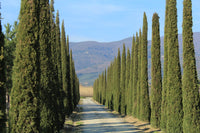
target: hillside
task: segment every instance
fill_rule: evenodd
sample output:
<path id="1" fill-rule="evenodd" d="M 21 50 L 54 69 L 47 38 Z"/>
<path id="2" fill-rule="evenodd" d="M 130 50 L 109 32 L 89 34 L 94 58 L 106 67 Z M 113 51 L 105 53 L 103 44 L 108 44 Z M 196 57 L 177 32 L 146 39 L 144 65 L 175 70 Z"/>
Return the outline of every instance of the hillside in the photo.
<path id="1" fill-rule="evenodd" d="M 76 69 L 78 75 L 80 79 L 80 83 L 83 85 L 88 86 L 92 85 L 94 80 L 96 79 L 101 72 L 105 70 L 106 66 L 107 67 L 117 54 L 117 50 L 118 48 L 122 49 L 123 43 L 125 43 L 127 48 L 128 46 L 131 50 L 132 41 L 132 37 L 130 37 L 119 41 L 111 42 L 96 42 L 92 41 L 84 42 L 76 42 L 78 43 L 71 42 L 69 47 L 73 49 L 73 54 L 76 66 L 75 65 Z M 195 34 L 194 32 L 194 40 L 196 57 L 197 63 L 198 73 L 198 77 L 200 77 L 200 32 L 196 32 Z M 149 78 L 150 76 L 150 68 L 151 64 L 150 63 L 151 57 L 150 53 L 151 49 L 151 41 L 148 41 L 148 49 L 149 69 Z M 182 63 L 182 35 L 179 35 L 179 42 L 181 65 Z M 164 41 L 164 37 L 161 37 L 161 57 L 163 63 L 164 47 L 163 49 Z"/>

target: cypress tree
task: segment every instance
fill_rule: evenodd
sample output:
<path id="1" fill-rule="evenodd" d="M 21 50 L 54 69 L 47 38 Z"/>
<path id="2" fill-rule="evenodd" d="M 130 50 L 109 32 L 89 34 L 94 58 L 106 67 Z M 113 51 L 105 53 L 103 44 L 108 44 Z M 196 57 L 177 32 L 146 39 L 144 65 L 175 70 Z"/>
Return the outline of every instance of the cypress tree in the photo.
<path id="1" fill-rule="evenodd" d="M 120 65 L 121 67 L 121 62 L 120 49 L 118 49 L 118 55 L 116 59 L 114 76 L 115 74 L 114 79 L 115 84 L 114 82 L 115 88 L 114 87 L 115 90 L 115 99 L 114 110 L 119 112 L 120 104 L 120 67 L 121 69 Z"/>
<path id="2" fill-rule="evenodd" d="M 57 87 L 61 87 L 62 85 L 62 74 L 61 59 L 61 48 L 60 33 L 60 24 L 59 17 L 59 13 L 57 10 L 56 19 L 56 25 L 55 29 L 56 33 L 56 52 L 57 56 L 56 54 L 57 60 L 57 64 L 56 62 L 58 73 L 59 86 Z"/>
<path id="3" fill-rule="evenodd" d="M 168 89 L 167 85 L 167 81 L 168 77 L 167 79 L 168 65 L 168 42 L 167 44 L 168 38 L 168 27 L 169 23 L 168 20 L 169 22 L 168 16 L 169 0 L 166 0 L 165 22 L 164 37 L 164 61 L 163 72 L 162 91 L 162 96 L 161 113 L 161 119 L 160 126 L 162 130 L 165 130 L 166 129 L 167 119 L 167 87 Z"/>
<path id="4" fill-rule="evenodd" d="M 137 117 L 137 95 L 138 97 L 137 93 L 137 89 L 138 75 L 138 69 L 139 71 L 138 67 L 138 63 L 139 47 L 139 42 L 138 33 L 136 33 L 136 43 L 134 47 L 134 52 L 133 67 L 133 84 L 132 82 L 133 86 L 132 84 L 133 94 L 133 106 L 132 113 L 134 117 Z"/>
<path id="5" fill-rule="evenodd" d="M 107 90 L 107 86 L 106 83 L 107 79 L 106 74 L 107 76 L 106 72 L 107 73 L 105 68 L 104 75 L 104 83 L 103 90 L 104 88 L 103 97 L 104 101 L 103 99 L 103 105 L 105 105 L 106 101 Z"/>
<path id="6" fill-rule="evenodd" d="M 69 74 L 67 69 L 70 64 L 69 63 L 67 60 L 67 55 L 66 40 L 65 30 L 64 26 L 64 22 L 63 20 L 62 27 L 61 42 L 61 46 L 62 52 L 61 50 L 62 66 L 62 81 L 63 85 L 64 97 L 64 109 L 65 115 L 69 115 L 72 111 L 70 110 L 74 110 L 70 107 L 72 107 L 71 94 L 71 88 L 69 84 L 70 82 L 70 78 L 69 80 L 68 75 L 71 75 Z"/>
<path id="7" fill-rule="evenodd" d="M 109 77 L 110 75 L 109 81 L 106 82 L 110 85 L 106 87 L 108 88 L 106 89 L 110 89 L 109 100 L 109 108 L 113 110 L 114 108 L 113 109 L 114 104 L 113 106 L 114 102 L 114 84 L 113 86 L 114 82 L 114 62 L 112 62 L 110 69 Z"/>
<path id="8" fill-rule="evenodd" d="M 75 87 L 76 101 L 76 106 L 78 104 L 80 99 L 79 86 L 79 80 L 77 74 L 75 74 Z M 75 67 L 74 66 L 74 68 L 75 68 Z"/>
<path id="9" fill-rule="evenodd" d="M 75 75 L 74 74 L 74 67 L 72 54 L 72 50 L 70 50 L 70 83 L 71 91 L 70 89 L 71 93 L 71 100 L 72 102 L 71 107 L 73 110 L 75 106 L 74 101 L 75 101 L 74 88 L 75 87 L 74 82 Z"/>
<path id="10" fill-rule="evenodd" d="M 121 112 L 120 113 L 124 115 L 125 113 L 126 115 L 125 104 L 125 96 L 126 98 L 125 93 L 125 88 L 126 74 L 126 51 L 125 44 L 123 44 L 123 49 L 121 61 L 121 69 L 120 84 L 120 90 L 121 94 L 120 92 L 121 96 L 121 111 L 120 109 Z"/>
<path id="11" fill-rule="evenodd" d="M 13 86 L 11 92 L 11 100 L 9 116 L 10 120 L 11 133 L 15 133 L 30 132 L 39 133 L 40 121 L 39 106 L 39 102 L 38 98 L 39 94 L 39 83 L 40 79 L 38 78 L 39 60 L 38 50 L 39 46 L 39 33 L 38 35 L 39 29 L 39 16 L 38 12 L 39 6 L 39 1 L 37 0 L 30 1 L 22 0 L 21 3 L 18 32 L 17 35 L 17 41 L 14 65 L 13 70 Z"/>
<path id="12" fill-rule="evenodd" d="M 152 38 L 151 55 L 151 79 L 152 77 L 151 84 L 151 124 L 152 126 L 157 128 L 160 127 L 161 111 L 161 101 L 162 95 L 161 97 L 162 87 L 161 69 L 160 52 L 160 32 L 159 17 L 157 13 L 154 13 L 152 21 Z"/>
<path id="13" fill-rule="evenodd" d="M 75 79 L 76 83 L 76 106 L 79 102 L 80 98 L 79 85 L 79 80 L 77 74 L 75 76 L 76 81 Z"/>
<path id="14" fill-rule="evenodd" d="M 4 55 L 4 36 L 2 32 L 2 30 L 1 19 L 0 21 L 0 76 L 1 74 L 0 79 L 0 102 L 1 100 L 0 105 L 0 132 L 3 132 L 1 133 L 5 132 L 6 124 L 5 125 L 6 119 L 6 92 L 5 83 L 6 77 L 5 68 L 6 70 Z M 1 18 L 1 12 L 0 14 L 0 18 Z"/>
<path id="15" fill-rule="evenodd" d="M 73 87 L 74 85 L 73 90 L 73 104 L 74 106 L 73 107 L 75 108 L 77 104 L 77 102 L 76 102 L 78 97 L 77 94 L 78 93 L 76 89 L 76 75 L 74 63 L 74 60 L 72 60 L 72 65 L 73 77 L 74 75 L 73 80 Z"/>
<path id="16" fill-rule="evenodd" d="M 126 105 L 126 108 L 124 108 L 128 111 L 125 112 L 128 114 L 130 114 L 128 110 L 129 109 L 129 106 L 131 106 L 130 103 L 132 97 L 131 96 L 131 90 L 129 86 L 130 76 L 130 59 L 131 61 L 130 57 L 131 59 L 130 55 L 130 51 L 128 47 L 127 51 L 126 64 L 126 85 L 125 90 L 126 88 L 125 92 L 125 96 L 126 102 L 125 101 Z"/>
<path id="17" fill-rule="evenodd" d="M 54 132 L 56 127 L 55 125 L 58 120 L 56 119 L 58 118 L 57 113 L 54 109 L 58 105 L 54 104 L 53 103 L 55 89 L 54 91 L 52 85 L 50 75 L 51 77 L 51 56 L 50 52 L 51 54 L 50 40 L 49 42 L 50 36 L 49 32 L 50 30 L 50 18 L 49 5 L 49 1 L 44 0 L 40 0 L 40 10 L 39 23 L 40 21 L 39 28 L 39 48 L 40 68 L 40 99 L 40 111 L 41 109 L 40 115 L 41 119 L 40 124 L 41 128 L 41 132 Z"/>
<path id="18" fill-rule="evenodd" d="M 110 80 L 110 69 L 112 65 L 112 61 L 111 63 L 107 70 L 106 75 L 107 73 L 106 78 L 106 91 L 107 89 L 106 94 L 106 101 L 105 106 L 109 108 L 110 110 L 110 104 L 109 106 L 111 94 L 110 90 L 111 92 L 111 88 L 108 87 L 110 87 L 110 83 L 108 82 L 112 82 Z"/>
<path id="19" fill-rule="evenodd" d="M 148 121 L 150 121 L 150 113 L 151 115 L 150 108 L 149 94 L 148 81 L 148 67 L 147 50 L 147 44 L 148 46 L 147 35 L 148 25 L 147 20 L 146 13 L 144 13 L 143 24 L 143 33 L 142 37 L 141 54 L 141 80 L 140 78 L 141 85 L 140 83 L 141 89 L 140 87 L 141 92 L 140 103 L 140 112 L 141 120 Z"/>
<path id="20" fill-rule="evenodd" d="M 140 110 L 140 106 L 141 98 L 140 100 L 141 94 L 141 89 L 140 91 L 141 87 L 141 50 L 142 46 L 141 48 L 142 44 L 142 36 L 141 29 L 139 30 L 138 43 L 138 56 L 137 54 L 138 62 L 138 73 L 137 88 L 137 109 L 136 107 L 137 111 L 137 114 L 136 115 L 139 120 L 140 118 L 140 112 L 141 114 Z"/>
<path id="21" fill-rule="evenodd" d="M 179 57 L 178 35 L 177 22 L 177 15 L 176 0 L 170 0 L 169 2 L 169 6 L 168 11 L 169 9 L 168 16 L 169 21 L 168 19 L 169 24 L 168 31 L 168 42 L 167 40 L 168 46 L 168 71 L 167 76 L 168 80 L 167 81 L 168 85 L 167 96 L 167 126 L 166 128 L 168 133 L 182 132 L 182 121 L 183 117 L 182 102 L 181 73 Z"/>
<path id="22" fill-rule="evenodd" d="M 131 53 L 130 57 L 131 55 L 130 59 L 131 57 L 130 62 L 130 71 L 129 82 L 128 86 L 130 90 L 129 95 L 130 95 L 129 100 L 129 106 L 127 106 L 127 111 L 128 109 L 127 114 L 130 115 L 132 114 L 133 100 L 133 84 L 132 86 L 133 80 L 133 68 L 134 56 L 134 52 L 135 40 L 135 36 L 133 36 L 132 45 Z"/>
<path id="23" fill-rule="evenodd" d="M 50 17 L 51 35 L 51 40 L 50 38 L 51 44 L 51 76 L 51 81 L 54 87 L 54 92 L 56 96 L 54 97 L 56 97 L 53 102 L 54 106 L 56 103 L 58 107 L 56 108 L 55 109 L 58 115 L 59 121 L 57 121 L 57 128 L 58 126 L 60 130 L 61 128 L 62 130 L 65 119 L 65 115 L 63 110 L 64 110 L 63 100 L 63 96 L 62 94 L 64 93 L 62 87 L 59 83 L 58 75 L 57 62 L 56 42 L 56 28 L 54 12 L 54 0 L 51 0 L 50 9 Z M 57 12 L 57 18 L 59 21 L 59 16 Z M 59 25 L 58 23 L 57 25 Z"/>
<path id="24" fill-rule="evenodd" d="M 67 77 L 66 81 L 67 79 L 68 88 L 70 93 L 68 95 L 68 99 L 70 100 L 72 97 L 73 92 L 72 92 L 70 88 L 71 88 L 71 84 L 70 69 L 70 58 L 69 43 L 69 36 L 67 36 L 67 39 L 66 52 L 67 66 L 66 64 L 67 69 L 66 67 Z M 73 110 L 72 111 L 73 107 L 73 103 L 71 102 L 74 100 L 70 101 L 69 101 L 69 105 L 71 108 L 69 110 L 69 114 L 71 114 Z"/>
<path id="25" fill-rule="evenodd" d="M 200 132 L 200 101 L 199 92 L 197 84 L 198 83 L 197 76 L 196 64 L 194 46 L 193 41 L 193 37 L 192 24 L 193 26 L 192 17 L 192 1 L 190 0 L 184 0 L 183 3 L 184 6 L 183 11 L 183 25 L 182 23 L 183 31 L 183 84 L 182 88 L 183 94 L 183 110 L 184 114 L 183 119 L 183 132 L 187 133 L 188 132 L 195 133 Z"/>

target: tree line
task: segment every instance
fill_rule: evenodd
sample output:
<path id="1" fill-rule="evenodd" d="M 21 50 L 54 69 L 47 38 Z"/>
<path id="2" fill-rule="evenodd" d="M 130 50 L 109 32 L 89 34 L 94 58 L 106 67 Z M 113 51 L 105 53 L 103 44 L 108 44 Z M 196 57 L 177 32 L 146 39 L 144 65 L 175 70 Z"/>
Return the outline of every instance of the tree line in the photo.
<path id="1" fill-rule="evenodd" d="M 177 15 L 176 0 L 166 0 L 165 23 L 164 46 L 164 56 L 163 77 L 161 74 L 160 37 L 160 30 L 159 17 L 157 13 L 153 13 L 152 24 L 152 33 L 151 56 L 151 83 L 148 82 L 147 40 L 148 24 L 146 15 L 144 12 L 143 23 L 143 28 L 133 36 L 131 53 L 128 47 L 126 52 L 125 43 L 123 46 L 122 56 L 120 53 L 120 49 L 118 49 L 118 54 L 114 59 L 106 70 L 100 74 L 98 79 L 96 79 L 93 86 L 94 90 L 94 99 L 108 107 L 108 108 L 116 111 L 123 115 L 129 115 L 139 119 L 140 120 L 149 122 L 154 127 L 159 128 L 163 131 L 169 133 L 190 133 L 188 132 L 195 133 L 200 132 L 200 100 L 197 75 L 195 54 L 194 50 L 192 24 L 193 26 L 192 17 L 192 0 L 183 0 L 183 21 L 182 26 L 183 44 L 183 74 L 181 73 L 181 69 L 179 57 L 178 35 L 177 20 Z"/>
<path id="2" fill-rule="evenodd" d="M 79 80 L 76 73 L 72 52 L 69 48 L 69 37 L 65 34 L 64 20 L 62 23 L 61 30 L 60 28 L 59 11 L 55 17 L 54 0 L 32 0 L 34 1 L 21 0 L 21 5 L 19 19 L 19 25 L 16 21 L 12 30 L 11 25 L 7 24 L 5 35 L 2 31 L 1 20 L 0 21 L 0 93 L 0 132 L 23 133 L 21 132 L 40 133 L 53 133 L 58 132 L 64 127 L 65 118 L 69 116 L 75 108 L 78 103 L 80 98 L 79 89 Z M 6 93 L 10 95 L 9 110 L 10 111 L 6 112 Z"/>

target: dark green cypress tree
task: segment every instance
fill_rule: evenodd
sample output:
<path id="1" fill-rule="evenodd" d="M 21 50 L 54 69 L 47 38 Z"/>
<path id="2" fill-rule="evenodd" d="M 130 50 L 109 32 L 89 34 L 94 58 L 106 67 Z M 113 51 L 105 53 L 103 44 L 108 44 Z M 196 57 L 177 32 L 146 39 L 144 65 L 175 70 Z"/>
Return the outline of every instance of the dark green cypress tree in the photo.
<path id="1" fill-rule="evenodd" d="M 39 67 L 39 57 L 38 53 L 39 43 L 39 16 L 38 12 L 39 6 L 39 0 L 35 0 L 31 1 L 23 0 L 21 2 L 21 6 L 19 20 L 19 24 L 17 36 L 17 41 L 13 71 L 13 86 L 11 92 L 11 100 L 9 116 L 10 122 L 11 133 L 15 133 L 30 132 L 39 133 L 40 122 L 39 105 L 39 98 L 38 100 L 39 92 L 39 75 L 38 71 Z"/>
<path id="2" fill-rule="evenodd" d="M 52 67 L 51 58 L 51 47 L 49 39 L 51 34 L 49 34 L 50 28 L 50 18 L 49 5 L 49 1 L 44 0 L 40 0 L 40 6 L 39 25 L 39 48 L 40 68 L 40 111 L 41 109 L 40 114 L 41 120 L 40 122 L 41 132 L 54 132 L 56 129 L 56 124 L 58 120 L 57 112 L 53 109 L 57 108 L 57 104 L 52 104 L 54 103 L 53 101 L 55 96 L 54 92 L 55 92 L 53 84 L 52 86 L 51 77 L 51 65 Z"/>
<path id="3" fill-rule="evenodd" d="M 133 105 L 132 111 L 133 117 L 137 117 L 137 95 L 138 97 L 137 93 L 137 89 L 138 75 L 138 63 L 139 47 L 139 40 L 138 33 L 136 33 L 136 42 L 134 47 L 134 51 L 133 66 L 133 81 L 132 85 L 133 83 L 132 87 L 133 91 L 133 96 L 131 97 L 133 97 L 132 101 L 133 99 L 133 103 L 132 107 Z"/>
<path id="4" fill-rule="evenodd" d="M 121 111 L 120 113 L 124 115 L 126 114 L 125 105 L 125 96 L 126 98 L 125 93 L 125 88 L 126 74 L 126 51 L 125 44 L 123 44 L 123 49 L 121 61 L 121 70 L 120 83 L 120 87 L 121 101 L 121 108 L 120 112 Z"/>
<path id="5" fill-rule="evenodd" d="M 5 85 L 6 75 L 5 71 L 6 69 L 4 55 L 4 50 L 5 52 L 4 45 L 4 36 L 2 32 L 1 19 L 0 20 L 0 76 L 1 74 L 0 79 L 0 102 L 1 100 L 0 105 L 0 132 L 4 133 L 5 132 L 6 124 L 5 125 L 6 119 L 6 87 Z M 1 12 L 0 14 L 0 19 L 1 17 Z"/>
<path id="6" fill-rule="evenodd" d="M 50 17 L 51 35 L 51 40 L 50 38 L 51 44 L 51 64 L 52 62 L 51 69 L 51 82 L 53 87 L 54 85 L 54 89 L 55 97 L 56 97 L 53 102 L 54 105 L 58 104 L 56 105 L 59 107 L 55 108 L 55 109 L 58 115 L 59 121 L 57 121 L 57 128 L 58 126 L 60 130 L 61 128 L 62 130 L 65 119 L 65 115 L 63 109 L 64 111 L 63 99 L 63 95 L 64 93 L 62 87 L 59 83 L 58 74 L 57 63 L 57 59 L 56 42 L 56 28 L 54 12 L 54 0 L 51 0 L 50 9 Z M 57 19 L 59 19 L 59 15 L 57 13 Z M 59 25 L 61 24 L 56 24 Z"/>
<path id="7" fill-rule="evenodd" d="M 70 58 L 69 43 L 69 36 L 67 36 L 67 41 L 66 50 L 66 54 L 67 58 L 66 56 L 67 62 L 67 66 L 66 64 L 67 69 L 66 67 L 67 73 L 66 77 L 67 75 L 67 79 L 66 79 L 68 83 L 69 88 L 68 86 L 68 88 L 70 93 L 68 95 L 68 99 L 71 99 L 72 97 L 72 93 L 70 87 L 71 89 L 71 82 L 70 78 L 71 80 L 70 75 Z M 71 108 L 69 110 L 69 114 L 71 114 L 73 110 L 73 106 L 72 103 L 73 105 L 72 101 L 74 100 L 70 101 L 69 100 L 69 105 Z"/>
<path id="8" fill-rule="evenodd" d="M 116 59 L 114 71 L 115 71 L 114 74 L 114 81 L 115 89 L 114 87 L 115 92 L 115 96 L 114 94 L 115 99 L 114 110 L 118 112 L 119 112 L 120 106 L 120 74 L 121 62 L 120 49 L 118 49 L 118 55 Z"/>
<path id="9" fill-rule="evenodd" d="M 140 81 L 141 83 L 140 87 L 141 92 L 140 103 L 140 116 L 141 120 L 148 121 L 150 121 L 150 113 L 151 115 L 150 108 L 149 94 L 148 81 L 148 65 L 147 52 L 147 48 L 148 42 L 147 37 L 148 25 L 147 20 L 146 13 L 144 13 L 143 26 L 142 44 L 141 47 L 141 77 Z"/>
<path id="10" fill-rule="evenodd" d="M 130 105 L 131 97 L 132 99 L 131 94 L 131 90 L 129 86 L 130 76 L 130 62 L 131 58 L 130 55 L 130 51 L 128 47 L 127 51 L 126 64 L 126 85 L 125 90 L 126 88 L 125 93 L 125 98 L 126 102 L 125 100 L 126 107 L 125 110 L 126 108 L 126 113 L 129 114 L 130 114 L 128 110 Z"/>
<path id="11" fill-rule="evenodd" d="M 77 102 L 76 102 L 78 97 L 77 94 L 78 93 L 76 89 L 76 75 L 74 61 L 72 56 L 72 65 L 73 79 L 73 106 L 74 104 L 73 108 L 74 106 L 74 110 L 77 104 Z M 70 70 L 71 70 L 71 69 L 70 68 Z"/>
<path id="12" fill-rule="evenodd" d="M 64 22 L 63 20 L 62 26 L 61 43 L 61 49 L 62 49 L 61 53 L 62 63 L 62 79 L 64 94 L 64 109 L 65 115 L 69 115 L 72 112 L 73 108 L 72 110 L 71 92 L 71 88 L 69 84 L 70 82 L 70 78 L 69 80 L 68 75 L 70 75 L 70 74 L 67 69 L 69 66 L 70 65 L 68 61 L 67 60 L 67 55 L 66 40 L 65 30 L 64 26 Z"/>
<path id="13" fill-rule="evenodd" d="M 165 18 L 165 26 L 164 33 L 165 31 L 164 36 L 164 61 L 163 72 L 162 91 L 162 96 L 161 113 L 161 119 L 160 126 L 162 130 L 165 130 L 166 129 L 167 119 L 167 87 L 168 89 L 167 85 L 167 81 L 168 77 L 167 79 L 168 67 L 168 42 L 167 44 L 168 38 L 168 26 L 169 24 L 168 19 L 169 21 L 168 16 L 169 0 L 166 0 Z"/>
<path id="14" fill-rule="evenodd" d="M 188 132 L 195 133 L 200 132 L 200 104 L 199 89 L 197 85 L 198 84 L 197 75 L 196 64 L 194 47 L 192 25 L 193 25 L 192 18 L 192 1 L 190 0 L 184 0 L 183 3 L 184 6 L 183 11 L 183 26 L 182 24 L 183 30 L 183 83 L 182 89 L 183 91 L 183 110 L 184 114 L 183 119 L 183 132 L 187 133 Z"/>
<path id="15" fill-rule="evenodd" d="M 59 17 L 59 13 L 57 10 L 56 19 L 56 25 L 55 29 L 56 33 L 56 52 L 57 56 L 56 54 L 57 59 L 57 63 L 55 64 L 57 64 L 58 74 L 59 86 L 58 87 L 62 86 L 62 74 L 61 59 L 61 48 L 60 33 L 60 24 Z"/>
<path id="16" fill-rule="evenodd" d="M 151 92 L 151 125 L 154 127 L 159 128 L 160 126 L 161 112 L 161 108 L 162 90 L 162 84 L 161 69 L 160 52 L 160 30 L 159 17 L 157 13 L 154 13 L 152 20 L 152 38 L 151 55 Z"/>
<path id="17" fill-rule="evenodd" d="M 183 118 L 182 101 L 182 90 L 181 77 L 181 73 L 179 57 L 178 35 L 177 22 L 177 15 L 176 0 L 169 0 L 168 17 L 169 26 L 168 29 L 168 42 L 167 40 L 168 46 L 168 69 L 167 78 L 168 78 L 167 82 L 168 86 L 167 95 L 167 126 L 166 128 L 168 133 L 178 133 L 182 132 L 182 122 Z"/>

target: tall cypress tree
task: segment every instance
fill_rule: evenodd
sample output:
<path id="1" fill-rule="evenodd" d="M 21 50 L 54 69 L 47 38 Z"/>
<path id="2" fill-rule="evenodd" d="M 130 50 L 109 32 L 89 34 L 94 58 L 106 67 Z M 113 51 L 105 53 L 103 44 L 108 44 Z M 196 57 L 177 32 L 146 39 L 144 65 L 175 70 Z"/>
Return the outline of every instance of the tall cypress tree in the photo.
<path id="1" fill-rule="evenodd" d="M 136 117 L 137 117 L 137 95 L 138 97 L 137 93 L 137 89 L 138 75 L 138 69 L 139 71 L 138 67 L 138 63 L 139 47 L 139 42 L 138 33 L 136 33 L 136 42 L 134 47 L 134 51 L 133 66 L 133 81 L 132 86 L 133 92 L 133 96 L 131 97 L 133 97 L 132 101 L 133 99 L 132 107 L 133 105 L 132 112 L 133 116 Z"/>
<path id="2" fill-rule="evenodd" d="M 39 133 L 40 122 L 39 105 L 38 94 L 39 96 L 39 83 L 40 79 L 38 78 L 39 60 L 38 50 L 39 46 L 39 16 L 38 12 L 39 6 L 39 1 L 37 0 L 30 1 L 22 0 L 21 3 L 18 32 L 17 35 L 17 41 L 14 65 L 13 70 L 13 87 L 11 91 L 11 98 L 10 111 L 9 113 L 11 133 L 15 133 L 30 132 Z"/>
<path id="3" fill-rule="evenodd" d="M 5 132 L 5 130 L 6 124 L 5 126 L 6 118 L 6 90 L 5 85 L 6 75 L 5 71 L 6 67 L 5 66 L 4 51 L 4 36 L 2 32 L 2 30 L 1 19 L 0 22 L 0 76 L 1 74 L 0 79 L 0 132 L 3 132 L 1 133 Z M 1 12 L 0 14 L 0 18 L 1 18 Z"/>
<path id="4" fill-rule="evenodd" d="M 69 61 L 70 65 L 70 81 L 71 93 L 72 105 L 71 103 L 72 112 L 73 110 L 76 106 L 78 104 L 79 98 L 79 92 L 80 91 L 76 90 L 80 88 L 77 88 L 77 85 L 80 83 L 77 83 L 77 76 L 75 70 L 75 66 L 73 58 L 72 49 L 70 51 L 70 63 Z M 66 50 L 70 49 L 69 48 L 69 38 L 67 35 L 67 48 Z"/>
<path id="5" fill-rule="evenodd" d="M 131 53 L 130 57 L 131 55 L 130 64 L 130 77 L 129 75 L 130 79 L 129 77 L 129 82 L 128 86 L 130 90 L 129 95 L 130 95 L 129 99 L 130 97 L 129 102 L 129 106 L 127 106 L 127 114 L 130 115 L 132 114 L 133 102 L 133 83 L 132 85 L 133 81 L 133 65 L 134 67 L 133 63 L 134 59 L 134 54 L 135 40 L 135 36 L 133 36 L 132 45 Z"/>
<path id="6" fill-rule="evenodd" d="M 75 83 L 74 85 L 75 80 L 74 77 L 75 79 L 74 68 L 73 59 L 72 54 L 72 50 L 70 50 L 70 83 L 71 91 L 70 89 L 71 93 L 71 100 L 72 102 L 71 107 L 73 112 L 73 110 L 75 105 L 74 102 L 75 98 L 74 100 L 75 96 L 74 98 L 75 94 L 74 96 L 74 91 Z"/>
<path id="7" fill-rule="evenodd" d="M 168 26 L 169 24 L 168 19 L 169 21 L 168 16 L 169 0 L 166 0 L 165 22 L 164 37 L 164 60 L 163 73 L 163 77 L 162 86 L 163 84 L 162 91 L 162 96 L 161 113 L 161 119 L 160 126 L 162 130 L 165 130 L 166 129 L 167 119 L 167 87 L 168 89 L 167 85 L 167 81 L 168 65 L 168 42 L 167 44 L 168 38 Z"/>
<path id="8" fill-rule="evenodd" d="M 125 88 L 126 74 L 126 51 L 125 44 L 123 44 L 123 49 L 121 61 L 121 70 L 120 83 L 120 87 L 121 101 L 121 112 L 120 113 L 124 115 L 126 113 L 125 110 L 126 112 L 125 107 Z"/>
<path id="9" fill-rule="evenodd" d="M 114 90 L 115 88 L 115 93 L 114 98 L 115 96 L 115 102 L 114 107 L 115 111 L 118 111 L 119 113 L 120 103 L 120 96 L 119 98 L 120 94 L 120 74 L 121 62 L 120 49 L 118 49 L 118 55 L 116 59 L 114 76 L 115 74 L 114 79 L 115 84 L 114 82 L 115 87 Z"/>
<path id="10" fill-rule="evenodd" d="M 56 90 L 54 89 L 55 85 L 52 81 L 52 77 L 54 76 L 51 72 L 52 68 L 51 51 L 51 44 L 50 40 L 51 34 L 49 34 L 50 29 L 51 31 L 50 22 L 50 21 L 49 1 L 44 0 L 40 0 L 40 4 L 39 27 L 39 45 L 40 73 L 40 115 L 41 119 L 40 124 L 41 128 L 41 132 L 54 132 L 59 130 L 58 124 L 57 124 L 59 121 L 58 116 L 58 112 L 57 110 L 58 106 L 57 102 L 54 102 L 56 98 L 57 88 Z"/>
<path id="11" fill-rule="evenodd" d="M 130 114 L 128 110 L 130 105 L 131 97 L 132 99 L 131 94 L 131 90 L 129 85 L 130 77 L 130 60 L 131 62 L 130 51 L 128 47 L 127 51 L 126 64 L 126 80 L 125 95 L 125 102 L 126 106 L 125 110 L 126 108 L 126 113 L 129 114 Z"/>
<path id="12" fill-rule="evenodd" d="M 59 124 L 55 127 L 59 127 L 60 130 L 61 128 L 62 130 L 65 119 L 65 115 L 63 109 L 64 111 L 63 98 L 63 91 L 62 87 L 59 83 L 58 74 L 57 59 L 56 42 L 56 28 L 54 12 L 54 0 L 51 0 L 50 9 L 50 17 L 51 35 L 51 40 L 50 38 L 51 44 L 51 64 L 52 62 L 51 69 L 51 83 L 53 84 L 54 88 L 55 97 L 56 97 L 53 102 L 54 106 L 56 103 L 58 107 L 56 108 L 55 109 L 58 115 L 59 121 L 57 121 L 57 124 Z M 59 15 L 57 15 L 57 19 L 59 19 Z"/>
<path id="13" fill-rule="evenodd" d="M 67 75 L 66 76 L 68 77 L 66 77 L 68 92 L 71 92 L 69 93 L 68 94 L 67 96 L 69 100 L 69 104 L 68 102 L 70 108 L 69 109 L 68 115 L 72 113 L 73 109 L 73 105 L 72 101 L 74 100 L 72 100 L 73 94 L 72 96 L 73 93 L 71 89 L 72 89 L 71 87 L 71 83 L 70 70 L 71 72 L 70 68 L 71 70 L 70 65 L 70 58 L 69 43 L 69 36 L 67 36 L 67 40 L 66 51 L 66 62 L 67 60 L 66 64 L 67 63 L 66 67 L 66 71 Z"/>
<path id="14" fill-rule="evenodd" d="M 105 76 L 107 76 L 106 72 L 107 73 L 105 68 L 104 75 L 104 84 L 103 89 L 104 89 L 103 93 L 103 97 L 104 101 L 103 99 L 103 105 L 105 105 L 106 101 L 107 90 L 107 86 L 106 81 L 107 81 L 107 77 Z"/>
<path id="15" fill-rule="evenodd" d="M 197 78 L 196 64 L 194 46 L 193 41 L 193 37 L 192 24 L 193 26 L 192 17 L 192 1 L 190 0 L 184 0 L 183 3 L 184 6 L 183 11 L 183 26 L 182 24 L 183 30 L 183 87 L 183 110 L 184 114 L 183 119 L 183 132 L 187 133 L 188 132 L 195 133 L 200 132 L 200 101 L 199 92 L 197 84 L 198 83 Z"/>
<path id="16" fill-rule="evenodd" d="M 177 15 L 176 0 L 169 0 L 168 17 L 169 26 L 168 29 L 168 42 L 167 40 L 168 46 L 168 69 L 167 78 L 168 78 L 167 82 L 168 86 L 167 95 L 167 126 L 166 128 L 168 133 L 182 132 L 182 121 L 183 117 L 182 102 L 182 92 L 181 77 L 181 73 L 179 57 L 178 35 L 177 22 Z"/>
<path id="17" fill-rule="evenodd" d="M 57 64 L 56 62 L 57 66 L 58 74 L 59 86 L 58 87 L 62 86 L 62 74 L 61 59 L 61 48 L 60 33 L 60 24 L 59 17 L 59 13 L 57 10 L 56 19 L 56 25 L 55 29 L 56 33 L 56 52 L 57 56 L 56 54 L 57 60 Z"/>
<path id="18" fill-rule="evenodd" d="M 65 30 L 64 26 L 64 22 L 63 20 L 62 27 L 61 42 L 61 46 L 62 52 L 61 50 L 62 66 L 62 79 L 64 94 L 64 109 L 65 115 L 68 115 L 72 112 L 70 111 L 74 109 L 70 108 L 72 107 L 71 104 L 72 103 L 71 98 L 71 87 L 69 85 L 70 81 L 69 83 L 70 79 L 69 80 L 68 75 L 71 75 L 68 72 L 67 67 L 68 69 L 69 62 L 67 62 L 67 55 L 66 40 Z"/>
<path id="19" fill-rule="evenodd" d="M 141 55 L 142 41 L 142 36 L 141 29 L 139 30 L 138 45 L 138 56 L 137 54 L 138 62 L 138 73 L 137 88 L 137 118 L 140 119 L 140 112 L 141 114 L 140 110 L 140 106 L 141 98 L 140 100 L 141 94 Z"/>
<path id="20" fill-rule="evenodd" d="M 151 76 L 152 80 L 151 81 L 151 124 L 152 126 L 157 128 L 160 127 L 161 111 L 161 100 L 162 96 L 161 94 L 162 90 L 162 86 L 161 69 L 160 52 L 160 30 L 159 17 L 157 13 L 154 13 L 152 21 L 152 38 L 151 55 Z"/>
<path id="21" fill-rule="evenodd" d="M 143 33 L 142 37 L 141 54 L 141 80 L 140 78 L 141 86 L 140 84 L 141 88 L 140 88 L 141 90 L 140 105 L 140 109 L 141 115 L 140 113 L 141 120 L 148 121 L 150 121 L 150 105 L 149 96 L 148 79 L 148 65 L 147 52 L 147 48 L 148 42 L 147 37 L 148 25 L 147 20 L 146 13 L 144 13 L 143 24 Z"/>

